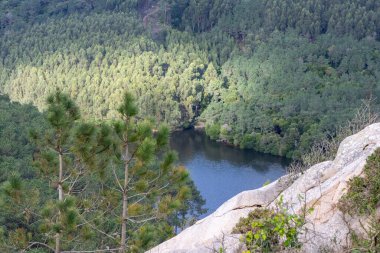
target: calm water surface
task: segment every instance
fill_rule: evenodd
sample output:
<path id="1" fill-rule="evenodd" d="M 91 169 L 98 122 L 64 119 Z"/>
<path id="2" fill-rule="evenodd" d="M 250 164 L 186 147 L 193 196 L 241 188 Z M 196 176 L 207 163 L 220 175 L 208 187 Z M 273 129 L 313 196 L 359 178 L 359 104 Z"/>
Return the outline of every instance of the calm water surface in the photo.
<path id="1" fill-rule="evenodd" d="M 251 190 L 260 187 L 267 181 L 273 181 L 282 176 L 285 172 L 285 166 L 290 162 L 279 157 L 259 153 L 249 150 L 242 150 L 228 146 L 224 144 L 211 141 L 204 133 L 193 130 L 187 130 L 173 133 L 171 137 L 171 147 L 178 152 L 180 163 L 186 166 L 196 186 L 206 201 L 206 207 L 209 214 L 216 210 L 221 204 L 238 193 L 245 190 Z"/>

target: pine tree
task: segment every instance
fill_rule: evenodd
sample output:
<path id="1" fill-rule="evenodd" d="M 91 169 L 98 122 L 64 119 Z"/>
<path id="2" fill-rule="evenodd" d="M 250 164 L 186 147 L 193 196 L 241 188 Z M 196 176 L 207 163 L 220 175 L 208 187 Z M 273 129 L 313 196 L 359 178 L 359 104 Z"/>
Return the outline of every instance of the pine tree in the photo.
<path id="1" fill-rule="evenodd" d="M 48 182 L 55 187 L 58 194 L 58 197 L 48 196 L 52 198 L 47 200 L 41 212 L 42 219 L 40 228 L 42 233 L 50 234 L 54 234 L 54 244 L 50 238 L 47 239 L 54 245 L 55 253 L 60 253 L 64 247 L 68 247 L 70 239 L 65 238 L 76 232 L 81 214 L 78 206 L 80 203 L 79 193 L 85 188 L 83 178 L 86 176 L 87 170 L 96 166 L 98 161 L 93 155 L 99 147 L 95 145 L 96 129 L 92 124 L 78 123 L 80 116 L 79 109 L 69 97 L 59 91 L 47 98 L 47 110 L 45 114 L 50 128 L 45 132 L 43 136 L 39 136 L 33 131 L 31 135 L 33 139 L 38 145 L 39 149 L 35 156 L 35 164 Z"/>
<path id="2" fill-rule="evenodd" d="M 153 223 L 159 224 L 159 220 L 166 218 L 171 214 L 180 209 L 185 202 L 191 195 L 190 188 L 186 185 L 188 180 L 188 173 L 185 168 L 174 166 L 176 155 L 172 152 L 167 152 L 168 137 L 169 131 L 166 126 L 160 126 L 157 131 L 153 131 L 152 123 L 148 121 L 136 122 L 137 109 L 134 99 L 130 93 L 125 93 L 122 105 L 118 108 L 123 120 L 114 123 L 115 132 L 119 140 L 117 157 L 124 173 L 119 173 L 114 166 L 113 173 L 121 194 L 122 204 L 122 208 L 120 216 L 121 221 L 120 236 L 120 252 L 131 252 L 138 251 L 140 247 L 147 247 L 152 246 L 147 238 L 144 238 L 144 233 L 149 233 L 149 226 Z"/>
<path id="3" fill-rule="evenodd" d="M 47 119 L 51 126 L 52 132 L 48 135 L 46 140 L 56 157 L 58 156 L 58 168 L 54 169 L 57 180 L 56 182 L 58 195 L 58 205 L 62 205 L 58 213 L 56 223 L 54 229 L 56 230 L 55 239 L 55 253 L 61 253 L 61 240 L 62 228 L 63 212 L 64 208 L 72 207 L 72 202 L 68 205 L 63 205 L 66 199 L 63 186 L 67 172 L 67 168 L 65 166 L 64 158 L 69 151 L 69 141 L 71 133 L 74 127 L 75 121 L 80 118 L 79 110 L 69 97 L 57 91 L 55 94 L 50 96 L 47 100 L 48 107 L 47 112 Z M 74 218 L 72 216 L 75 214 L 73 210 L 69 210 L 69 213 L 67 213 L 67 221 L 72 222 Z M 68 211 L 68 209 L 64 210 Z"/>

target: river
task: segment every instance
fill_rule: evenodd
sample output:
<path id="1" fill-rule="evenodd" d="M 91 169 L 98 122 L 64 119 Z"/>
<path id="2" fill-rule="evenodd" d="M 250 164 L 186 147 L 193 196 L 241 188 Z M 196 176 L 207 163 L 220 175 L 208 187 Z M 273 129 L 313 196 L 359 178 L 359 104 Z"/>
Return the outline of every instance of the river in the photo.
<path id="1" fill-rule="evenodd" d="M 176 132 L 171 135 L 171 147 L 178 152 L 180 164 L 184 165 L 189 171 L 192 179 L 203 197 L 206 201 L 206 207 L 209 211 L 203 217 L 211 213 L 227 200 L 237 194 L 245 190 L 250 190 L 261 187 L 266 182 L 272 182 L 285 174 L 285 167 L 288 163 L 288 160 L 278 157 L 260 153 L 249 150 L 243 150 L 212 141 L 202 132 L 191 130 Z"/>

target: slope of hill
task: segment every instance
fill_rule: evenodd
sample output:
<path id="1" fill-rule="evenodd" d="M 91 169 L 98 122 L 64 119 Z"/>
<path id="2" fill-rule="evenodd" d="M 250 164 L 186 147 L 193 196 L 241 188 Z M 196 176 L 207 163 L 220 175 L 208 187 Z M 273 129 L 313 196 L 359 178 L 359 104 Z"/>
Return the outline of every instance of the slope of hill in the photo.
<path id="1" fill-rule="evenodd" d="M 110 1 L 59 0 L 8 0 L 0 2 L 0 92 L 8 94 L 12 100 L 33 104 L 44 110 L 44 100 L 47 95 L 58 88 L 70 94 L 76 101 L 87 118 L 113 118 L 123 90 L 131 90 L 137 97 L 142 116 L 153 118 L 160 122 L 166 122 L 174 128 L 188 127 L 200 120 L 205 122 L 207 132 L 211 138 L 225 141 L 244 148 L 253 148 L 259 151 L 290 157 L 298 157 L 309 148 L 312 143 L 329 134 L 334 135 L 335 128 L 350 118 L 363 99 L 380 96 L 380 41 L 380 3 L 373 0 L 357 1 L 291 0 L 279 2 L 274 0 L 258 1 L 205 0 L 157 1 L 114 0 Z M 150 11 L 154 13 L 148 20 L 146 16 Z"/>

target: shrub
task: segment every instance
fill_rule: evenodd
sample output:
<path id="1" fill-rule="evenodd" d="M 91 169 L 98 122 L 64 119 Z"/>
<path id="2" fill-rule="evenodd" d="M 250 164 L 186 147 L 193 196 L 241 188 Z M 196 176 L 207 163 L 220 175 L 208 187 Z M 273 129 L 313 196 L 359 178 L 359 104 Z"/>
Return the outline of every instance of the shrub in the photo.
<path id="1" fill-rule="evenodd" d="M 241 141 L 240 146 L 241 149 L 247 148 L 252 149 L 254 147 L 255 143 L 254 144 L 254 139 L 253 135 L 249 134 L 244 134 Z"/>
<path id="2" fill-rule="evenodd" d="M 374 153 L 374 154 L 368 157 L 366 166 L 363 171 L 364 177 L 355 177 L 350 180 L 348 184 L 348 190 L 346 194 L 340 199 L 339 207 L 344 213 L 348 213 L 352 215 L 369 215 L 375 211 L 377 206 L 380 204 L 380 147 Z"/>
<path id="3" fill-rule="evenodd" d="M 213 140 L 217 140 L 218 139 L 220 134 L 220 130 L 221 126 L 218 124 L 215 124 L 211 125 L 206 125 L 206 126 L 205 130 L 207 135 Z"/>
<path id="4" fill-rule="evenodd" d="M 364 217 L 368 221 L 365 229 L 363 225 L 365 236 L 360 236 L 353 231 L 351 231 L 351 235 L 352 243 L 350 252 L 380 252 L 380 218 L 376 211 L 380 206 L 380 147 L 372 155 L 368 157 L 366 166 L 363 171 L 363 175 L 351 179 L 348 184 L 348 191 L 341 199 L 338 206 L 341 211 L 345 214 L 348 214 L 352 216 Z"/>
<path id="5" fill-rule="evenodd" d="M 262 208 L 256 209 L 249 214 L 247 218 L 242 218 L 233 230 L 234 233 L 239 233 L 244 234 L 242 238 L 247 248 L 245 253 L 262 252 L 274 252 L 294 248 L 292 249 L 299 248 L 301 244 L 298 239 L 301 227 L 305 224 L 304 220 L 301 216 L 294 214 L 290 214 L 283 203 L 282 196 L 274 209 Z"/>

